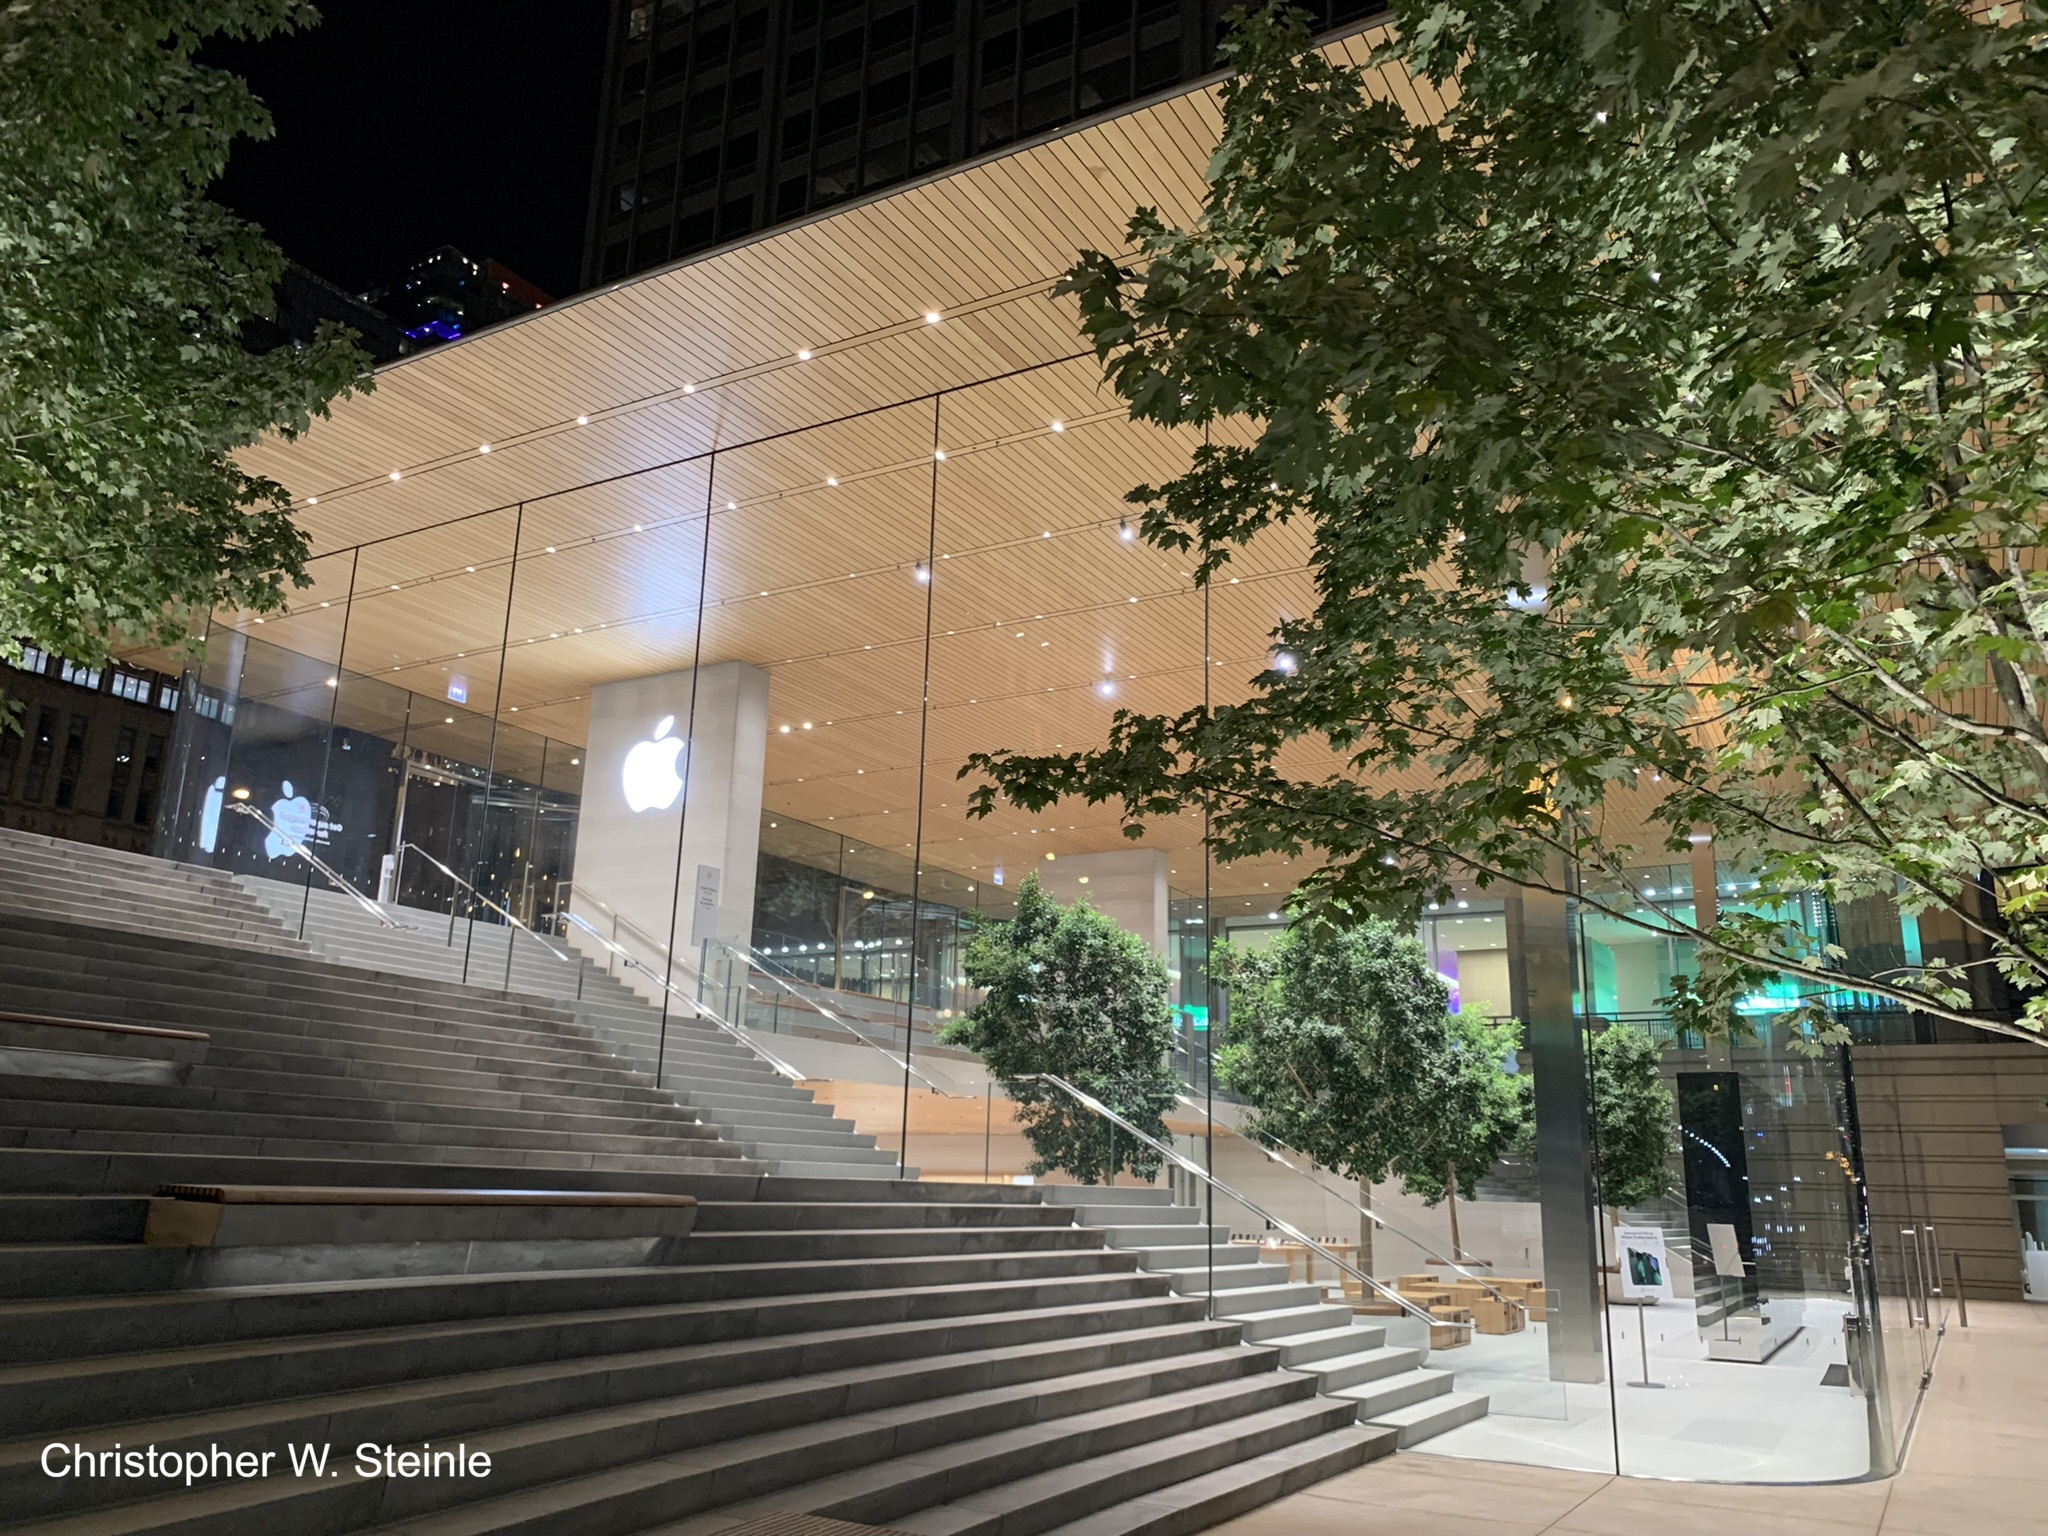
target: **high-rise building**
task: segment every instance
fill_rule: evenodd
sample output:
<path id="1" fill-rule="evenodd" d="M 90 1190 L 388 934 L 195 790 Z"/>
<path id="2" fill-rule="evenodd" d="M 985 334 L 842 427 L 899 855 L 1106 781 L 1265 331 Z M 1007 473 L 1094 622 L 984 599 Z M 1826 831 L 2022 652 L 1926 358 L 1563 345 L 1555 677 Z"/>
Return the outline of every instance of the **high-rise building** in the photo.
<path id="1" fill-rule="evenodd" d="M 416 348 L 466 336 L 488 325 L 545 307 L 553 298 L 492 257 L 476 262 L 450 245 L 435 250 L 390 281 L 359 296 L 389 317 Z"/>
<path id="2" fill-rule="evenodd" d="M 1235 0 L 615 0 L 585 256 L 584 283 L 609 281 L 1029 138 L 1199 78 L 1214 70 L 1223 17 Z M 1383 0 L 1314 0 L 1307 8 L 1320 26 L 1335 29 L 1384 10 Z"/>

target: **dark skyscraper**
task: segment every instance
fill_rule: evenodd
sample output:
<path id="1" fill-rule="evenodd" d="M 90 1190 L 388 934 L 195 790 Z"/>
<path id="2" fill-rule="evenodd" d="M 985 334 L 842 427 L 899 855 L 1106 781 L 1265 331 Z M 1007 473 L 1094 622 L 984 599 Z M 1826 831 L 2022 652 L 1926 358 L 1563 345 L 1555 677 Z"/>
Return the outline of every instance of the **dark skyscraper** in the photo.
<path id="1" fill-rule="evenodd" d="M 955 163 L 1201 77 L 1214 69 L 1221 17 L 1237 0 L 615 0 L 584 267 L 585 284 L 608 281 Z M 1309 8 L 1323 26 L 1335 27 L 1384 10 L 1382 0 L 1318 0 Z"/>

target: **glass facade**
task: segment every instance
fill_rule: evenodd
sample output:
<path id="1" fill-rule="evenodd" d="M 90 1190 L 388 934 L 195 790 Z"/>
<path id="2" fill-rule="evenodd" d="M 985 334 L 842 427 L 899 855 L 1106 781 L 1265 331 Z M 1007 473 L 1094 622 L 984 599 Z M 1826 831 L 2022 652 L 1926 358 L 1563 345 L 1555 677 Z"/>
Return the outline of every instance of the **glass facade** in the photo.
<path id="1" fill-rule="evenodd" d="M 1351 1234 L 1376 1280 L 1426 1291 L 1451 1254 L 1527 1301 L 1437 1339 L 1431 1361 L 1491 1400 L 1487 1416 L 1431 1442 L 1448 1453 L 1659 1476 L 1810 1482 L 1889 1469 L 1941 1329 L 1931 1234 L 1871 1234 L 1851 1064 L 1766 1027 L 1733 1042 L 1674 1039 L 1659 1001 L 1695 958 L 1677 924 L 1739 902 L 1876 957 L 1934 955 L 1939 942 L 1879 903 L 1842 915 L 1801 900 L 1776 903 L 1703 850 L 1583 895 L 1459 888 L 1420 916 L 1419 940 L 1459 1012 L 1523 1020 L 1536 1140 L 1453 1208 L 1269 1166 L 1233 1129 L 1239 1111 L 1208 1070 L 1229 1029 L 1229 1001 L 1208 975 L 1211 945 L 1269 943 L 1306 868 L 1280 855 L 1219 867 L 1205 855 L 1199 816 L 1158 817 L 1129 839 L 1113 805 L 969 814 L 963 764 L 986 749 L 1070 752 L 1104 744 L 1119 709 L 1166 714 L 1243 699 L 1271 662 L 1274 624 L 1313 601 L 1305 530 L 1271 529 L 1206 591 L 1177 556 L 1128 537 L 1123 504 L 1098 488 L 1171 476 L 1197 444 L 1187 435 L 1108 439 L 1093 361 L 1077 359 L 664 462 L 660 467 L 321 555 L 287 613 L 215 619 L 203 663 L 186 676 L 163 774 L 159 853 L 319 890 L 339 881 L 390 907 L 501 930 L 510 919 L 632 981 L 652 1007 L 690 996 L 791 1050 L 830 1024 L 853 1042 L 828 1072 L 889 1146 L 930 1177 L 1015 1177 L 1022 1144 L 973 1062 L 934 1037 L 973 1000 L 961 956 L 975 921 L 1006 915 L 1032 873 L 1064 900 L 1088 898 L 1166 957 L 1191 1108 L 1173 1126 L 1203 1165 L 1306 1231 Z M 1652 1031 L 1671 1098 L 1668 1196 L 1626 1209 L 1604 1198 L 1588 1042 L 1624 1023 Z M 50 721 L 11 769 L 56 785 L 69 770 L 63 723 Z M 1034 487 L 1033 526 L 990 518 L 998 491 Z M 1250 1209 L 1217 1219 L 1254 1238 L 1264 1224 Z M 1645 1306 L 1640 1276 L 1667 1281 Z"/>

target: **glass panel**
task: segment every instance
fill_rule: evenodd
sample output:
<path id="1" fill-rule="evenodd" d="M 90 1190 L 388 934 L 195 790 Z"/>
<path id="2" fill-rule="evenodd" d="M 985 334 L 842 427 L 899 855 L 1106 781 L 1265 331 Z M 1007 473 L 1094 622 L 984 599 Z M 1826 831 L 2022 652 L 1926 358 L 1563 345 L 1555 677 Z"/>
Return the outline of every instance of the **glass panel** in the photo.
<path id="1" fill-rule="evenodd" d="M 1610 1207 L 1609 1328 L 1621 1470 L 1632 1475 L 1737 1481 L 1810 1482 L 1860 1477 L 1872 1470 L 1873 1363 L 1863 1345 L 1861 1223 L 1852 1118 L 1838 1056 L 1818 1058 L 1790 1050 L 1783 1028 L 1771 1026 L 1750 1040 L 1685 1050 L 1663 1036 L 1653 1089 L 1668 1095 L 1668 1115 L 1651 1114 L 1653 1130 L 1671 1149 L 1667 1196 Z M 1627 1138 L 1649 1101 L 1623 1076 L 1604 1083 L 1600 1125 L 1616 1137 L 1614 1179 L 1640 1178 Z"/>

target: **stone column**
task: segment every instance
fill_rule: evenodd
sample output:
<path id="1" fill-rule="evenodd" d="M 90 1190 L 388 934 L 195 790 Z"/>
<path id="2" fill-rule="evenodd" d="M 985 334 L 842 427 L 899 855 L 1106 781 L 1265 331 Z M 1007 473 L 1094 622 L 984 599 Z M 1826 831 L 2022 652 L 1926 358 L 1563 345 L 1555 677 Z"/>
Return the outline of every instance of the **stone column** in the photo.
<path id="1" fill-rule="evenodd" d="M 751 664 L 733 662 L 599 685 L 593 689 L 574 867 L 575 912 L 600 927 L 600 900 L 656 944 L 672 942 L 693 967 L 701 938 L 751 943 L 767 737 L 768 674 Z"/>
<path id="2" fill-rule="evenodd" d="M 1545 1285 L 1552 1297 L 1546 1329 L 1550 1377 L 1561 1382 L 1597 1383 L 1603 1380 L 1601 1281 L 1586 1059 L 1582 1030 L 1573 1008 L 1573 955 L 1565 896 L 1524 888 L 1506 896 L 1507 935 L 1516 1014 L 1527 1024 L 1531 1048 Z"/>
<path id="3" fill-rule="evenodd" d="M 1035 868 L 1046 891 L 1065 904 L 1083 897 L 1127 931 L 1141 936 L 1162 955 L 1167 954 L 1170 925 L 1166 852 L 1158 849 L 1137 848 L 1068 856 L 1041 863 Z"/>

